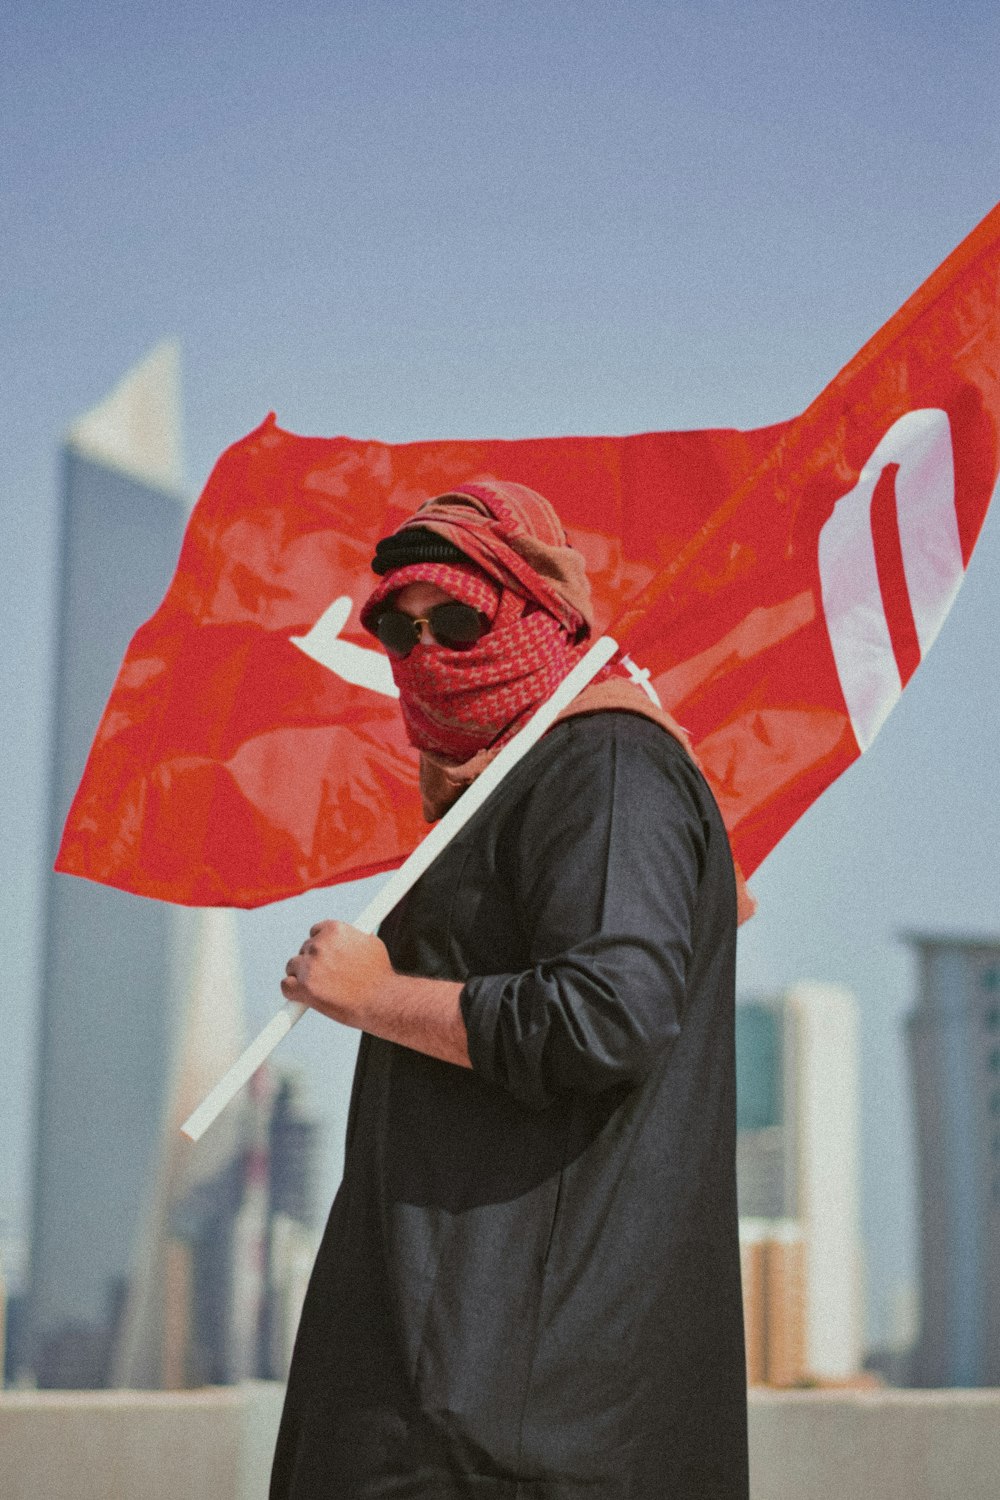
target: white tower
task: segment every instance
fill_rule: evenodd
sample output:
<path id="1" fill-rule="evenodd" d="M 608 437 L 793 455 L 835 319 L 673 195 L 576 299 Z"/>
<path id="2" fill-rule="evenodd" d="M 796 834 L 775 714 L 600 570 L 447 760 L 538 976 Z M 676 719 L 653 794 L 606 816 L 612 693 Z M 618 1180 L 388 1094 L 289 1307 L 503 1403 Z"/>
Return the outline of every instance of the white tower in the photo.
<path id="1" fill-rule="evenodd" d="M 805 1244 L 806 1368 L 819 1379 L 840 1380 L 854 1376 L 861 1367 L 864 1333 L 862 1261 L 860 1218 L 859 1059 L 857 1003 L 850 991 L 830 984 L 800 983 L 787 993 L 786 1002 L 794 1033 L 798 1217 L 803 1227 Z"/>

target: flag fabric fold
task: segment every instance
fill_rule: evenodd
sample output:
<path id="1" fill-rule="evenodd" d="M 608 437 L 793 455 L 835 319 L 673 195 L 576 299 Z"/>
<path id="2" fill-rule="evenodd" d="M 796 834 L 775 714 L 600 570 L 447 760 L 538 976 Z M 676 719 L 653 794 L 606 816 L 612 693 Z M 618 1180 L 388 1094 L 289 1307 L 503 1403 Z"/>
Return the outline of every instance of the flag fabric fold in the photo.
<path id="1" fill-rule="evenodd" d="M 996 484 L 1000 442 L 1000 206 L 988 216 L 801 415 L 783 428 L 773 448 L 676 558 L 627 607 L 616 628 L 649 669 L 666 704 L 687 728 L 721 805 L 737 859 L 749 875 L 820 793 L 870 745 L 944 621 L 960 586 Z"/>
<path id="2" fill-rule="evenodd" d="M 192 515 L 173 580 L 157 613 L 137 631 L 119 673 L 66 824 L 56 868 L 150 896 L 187 904 L 250 906 L 397 866 L 423 834 L 415 755 L 406 742 L 388 664 L 359 626 L 358 609 L 371 588 L 373 547 L 427 497 L 478 476 L 520 481 L 549 497 L 587 561 L 599 630 L 610 630 L 690 736 L 720 802 L 737 858 L 749 875 L 805 809 L 870 743 L 942 624 L 959 587 L 997 479 L 1000 412 L 1000 208 L 995 209 L 797 419 L 756 431 L 713 430 L 620 437 L 388 443 L 300 437 L 281 430 L 273 416 L 221 456 Z"/>

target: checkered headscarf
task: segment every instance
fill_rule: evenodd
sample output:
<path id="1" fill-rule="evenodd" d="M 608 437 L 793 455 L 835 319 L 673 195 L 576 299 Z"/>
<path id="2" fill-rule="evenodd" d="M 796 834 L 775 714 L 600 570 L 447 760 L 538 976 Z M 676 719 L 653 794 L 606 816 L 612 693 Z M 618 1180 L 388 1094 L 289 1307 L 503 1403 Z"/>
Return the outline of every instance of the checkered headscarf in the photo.
<path id="1" fill-rule="evenodd" d="M 585 649 L 582 638 L 590 631 L 589 598 L 581 556 L 570 547 L 548 502 L 525 487 L 481 482 L 426 503 L 404 527 L 379 544 L 374 568 L 385 575 L 360 612 L 363 626 L 374 633 L 378 615 L 404 586 L 424 580 L 486 614 L 492 628 L 472 647 L 455 651 L 426 641 L 403 659 L 389 658 L 410 740 L 424 753 L 461 764 L 482 750 L 499 748 L 553 691 Z"/>

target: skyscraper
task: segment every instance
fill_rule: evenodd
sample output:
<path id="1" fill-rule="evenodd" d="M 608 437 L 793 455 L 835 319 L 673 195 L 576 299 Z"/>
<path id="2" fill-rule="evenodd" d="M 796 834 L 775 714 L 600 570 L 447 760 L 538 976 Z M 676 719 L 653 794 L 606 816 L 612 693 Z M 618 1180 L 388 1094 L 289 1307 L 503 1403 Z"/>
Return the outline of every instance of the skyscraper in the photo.
<path id="1" fill-rule="evenodd" d="M 791 1304 L 801 1305 L 805 1324 L 801 1345 L 804 1377 L 835 1381 L 852 1378 L 861 1367 L 863 1319 L 860 1223 L 859 1077 L 856 1002 L 847 991 L 831 985 L 801 983 L 775 999 L 743 1001 L 737 1008 L 738 1140 L 739 1205 L 748 1267 L 760 1258 L 755 1246 L 766 1245 L 770 1278 L 757 1278 L 790 1329 Z M 760 1309 L 748 1307 L 748 1329 L 760 1323 Z M 798 1346 L 786 1330 L 779 1341 L 785 1350 Z M 779 1263 L 788 1297 L 777 1295 Z M 781 1368 L 791 1369 L 791 1355 L 784 1354 Z"/>
<path id="2" fill-rule="evenodd" d="M 178 1386 L 284 1373 L 316 1244 L 311 1221 L 318 1132 L 295 1076 L 262 1070 L 196 1146 L 180 1137 L 180 1124 L 243 1049 L 244 1005 L 234 913 L 221 909 L 191 912 L 51 872 L 48 881 L 39 1058 L 33 1239 L 27 1319 L 16 1365 L 45 1386 Z M 176 352 L 162 345 L 71 430 L 63 454 L 62 543 L 51 804 L 51 846 L 53 851 L 129 638 L 159 604 L 176 562 L 187 509 L 179 494 Z"/>
<path id="3" fill-rule="evenodd" d="M 919 1002 L 907 1021 L 918 1139 L 921 1216 L 921 1332 L 911 1377 L 915 1384 L 934 1386 L 1000 1385 L 1000 943 L 919 935 L 911 938 L 919 963 Z"/>
<path id="4" fill-rule="evenodd" d="M 46 889 L 45 954 L 41 983 L 32 1246 L 26 1344 L 22 1357 L 43 1385 L 90 1386 L 106 1381 L 116 1326 L 125 1299 L 165 1107 L 180 994 L 182 953 L 191 915 L 72 877 L 50 873 Z M 106 399 L 72 426 L 64 448 L 62 466 L 62 528 L 49 830 L 51 855 L 128 640 L 159 603 L 175 565 L 187 509 L 181 497 L 176 350 L 164 344 L 138 365 Z"/>

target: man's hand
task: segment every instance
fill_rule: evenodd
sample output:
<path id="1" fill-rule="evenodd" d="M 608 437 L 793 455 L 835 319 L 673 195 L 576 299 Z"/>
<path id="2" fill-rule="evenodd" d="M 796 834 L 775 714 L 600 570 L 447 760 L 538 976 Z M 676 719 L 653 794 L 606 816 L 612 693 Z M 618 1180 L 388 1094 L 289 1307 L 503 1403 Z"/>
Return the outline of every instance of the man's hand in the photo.
<path id="1" fill-rule="evenodd" d="M 281 990 L 286 999 L 306 1005 L 346 1025 L 366 1030 L 369 1016 L 377 1009 L 378 996 L 394 975 L 385 945 L 378 937 L 364 933 L 344 922 L 329 920 L 315 924 L 299 951 L 285 966 L 286 978 L 281 981 Z"/>
<path id="2" fill-rule="evenodd" d="M 287 1000 L 304 1004 L 341 1023 L 454 1064 L 470 1068 L 467 1036 L 459 1002 L 461 983 L 396 974 L 381 940 L 340 921 L 316 923 L 298 954 L 288 961 L 280 989 Z"/>

